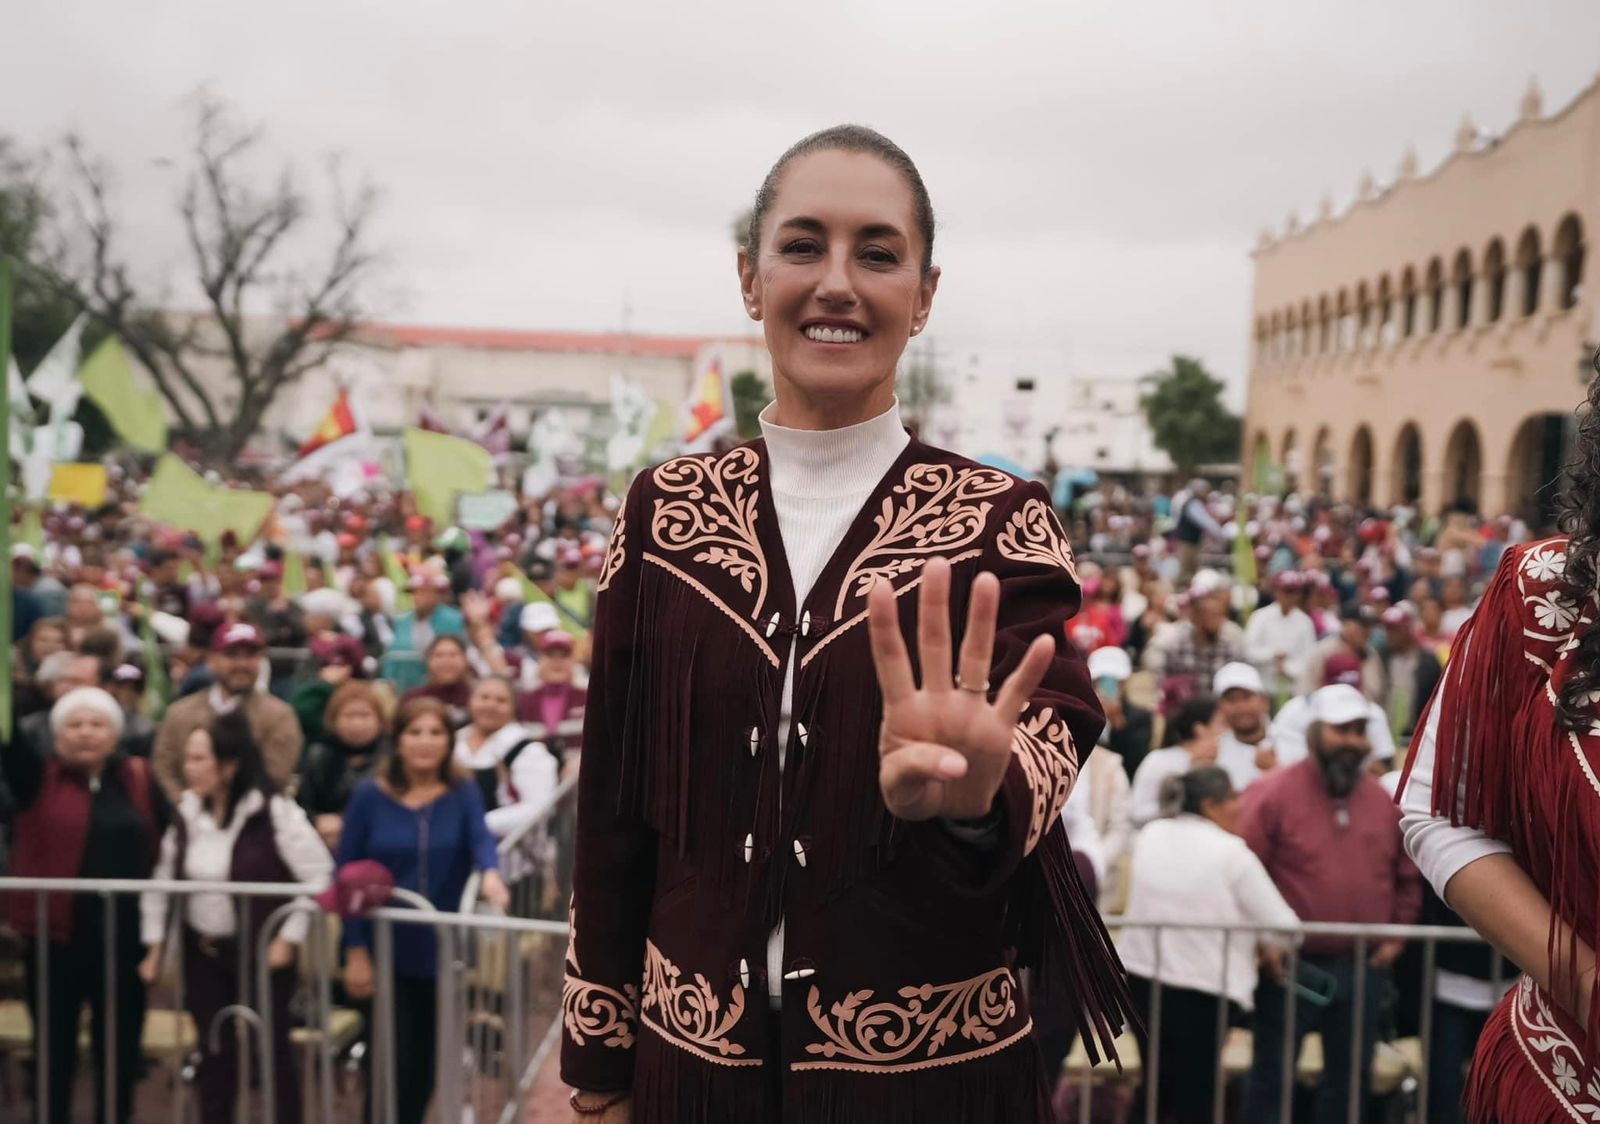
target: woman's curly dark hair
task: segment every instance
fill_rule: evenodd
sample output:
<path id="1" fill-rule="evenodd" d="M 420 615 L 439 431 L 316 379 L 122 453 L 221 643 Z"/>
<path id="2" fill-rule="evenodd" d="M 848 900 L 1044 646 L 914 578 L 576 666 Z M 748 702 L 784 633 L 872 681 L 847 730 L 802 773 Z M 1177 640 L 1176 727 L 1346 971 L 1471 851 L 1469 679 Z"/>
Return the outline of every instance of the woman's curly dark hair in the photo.
<path id="1" fill-rule="evenodd" d="M 1600 352 L 1592 360 L 1597 376 L 1591 380 L 1585 401 L 1577 409 L 1577 425 L 1570 456 L 1565 467 L 1565 484 L 1558 498 L 1559 528 L 1568 538 L 1564 582 L 1566 592 L 1579 606 L 1590 600 L 1600 588 Z M 1600 690 L 1600 627 L 1591 627 L 1584 635 L 1572 659 L 1573 672 L 1561 687 L 1556 707 L 1560 725 L 1566 730 L 1582 730 L 1593 720 L 1593 692 Z"/>

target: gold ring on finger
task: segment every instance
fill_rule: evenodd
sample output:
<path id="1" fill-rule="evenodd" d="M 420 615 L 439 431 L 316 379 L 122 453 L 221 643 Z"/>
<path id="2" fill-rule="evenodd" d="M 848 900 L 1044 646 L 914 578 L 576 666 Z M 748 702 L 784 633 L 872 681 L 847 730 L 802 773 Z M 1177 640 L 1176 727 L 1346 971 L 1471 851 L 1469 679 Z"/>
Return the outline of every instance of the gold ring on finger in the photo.
<path id="1" fill-rule="evenodd" d="M 987 683 L 979 685 L 970 684 L 965 681 L 962 676 L 958 674 L 954 680 L 954 684 L 958 689 L 987 696 L 989 692 L 989 687 Z"/>

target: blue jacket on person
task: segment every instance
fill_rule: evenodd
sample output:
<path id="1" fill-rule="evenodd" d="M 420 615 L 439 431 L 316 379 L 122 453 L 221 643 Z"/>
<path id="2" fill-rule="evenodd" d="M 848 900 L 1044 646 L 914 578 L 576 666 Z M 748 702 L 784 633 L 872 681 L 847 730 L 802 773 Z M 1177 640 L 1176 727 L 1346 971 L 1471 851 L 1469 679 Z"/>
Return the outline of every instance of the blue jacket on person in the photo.
<path id="1" fill-rule="evenodd" d="M 458 912 L 468 879 L 474 871 L 498 870 L 497 844 L 486 826 L 483 799 L 478 785 L 470 780 L 457 783 L 436 800 L 421 808 L 411 809 L 389 795 L 373 778 L 357 785 L 345 813 L 337 860 L 339 865 L 362 859 L 377 860 L 393 874 L 396 886 L 418 892 L 442 912 Z M 423 924 L 396 923 L 393 927 L 394 966 L 398 977 L 429 980 L 437 976 L 437 948 L 433 927 Z M 359 917 L 344 922 L 343 947 L 373 948 L 373 922 Z"/>
<path id="2" fill-rule="evenodd" d="M 433 610 L 428 620 L 434 637 L 445 635 L 465 637 L 466 633 L 465 621 L 459 609 L 449 605 L 438 605 Z M 426 645 L 419 647 L 415 642 L 415 628 L 417 621 L 415 611 L 410 611 L 396 618 L 394 625 L 394 640 L 390 650 L 421 652 Z"/>

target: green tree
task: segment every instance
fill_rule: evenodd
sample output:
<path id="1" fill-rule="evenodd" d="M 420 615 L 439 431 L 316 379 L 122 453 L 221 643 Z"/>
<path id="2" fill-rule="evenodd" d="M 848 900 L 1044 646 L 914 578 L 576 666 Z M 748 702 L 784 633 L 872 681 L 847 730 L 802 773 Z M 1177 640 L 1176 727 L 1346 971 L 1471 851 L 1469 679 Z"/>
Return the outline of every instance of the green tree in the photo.
<path id="1" fill-rule="evenodd" d="M 320 240 L 323 261 L 316 267 L 302 266 L 304 251 L 320 246 L 312 225 L 313 203 L 287 168 L 264 188 L 251 170 L 262 158 L 260 130 L 238 124 L 220 102 L 204 94 L 197 99 L 189 167 L 177 203 L 194 282 L 205 303 L 200 315 L 175 316 L 141 292 L 122 248 L 124 227 L 113 211 L 113 173 L 75 137 L 65 141 L 62 183 L 38 174 L 38 162 L 0 162 L 0 197 L 17 200 L 10 221 L 0 218 L 0 250 L 17 256 L 26 283 L 49 295 L 46 310 L 87 311 L 99 326 L 118 335 L 130 353 L 145 367 L 175 422 L 174 433 L 218 464 L 232 461 L 258 429 L 271 403 L 328 359 L 367 314 L 362 294 L 380 259 L 369 241 L 378 195 L 369 184 L 348 192 L 334 168 L 330 235 Z M 38 331 L 53 341 L 56 324 L 41 319 Z M 74 198 L 75 206 L 56 206 L 56 199 Z"/>
<path id="2" fill-rule="evenodd" d="M 0 136 L 0 252 L 26 264 L 45 256 L 46 230 L 57 216 L 44 183 L 42 163 L 7 139 Z M 70 325 L 79 311 L 73 302 L 30 270 L 24 269 L 15 274 L 13 305 L 13 353 L 23 373 L 29 372 Z"/>
<path id="3" fill-rule="evenodd" d="M 1173 357 L 1170 369 L 1153 373 L 1141 380 L 1147 388 L 1140 399 L 1156 445 L 1167 453 L 1180 473 L 1189 474 L 1202 465 L 1234 462 L 1239 458 L 1243 419 L 1231 412 L 1222 401 L 1225 385 L 1208 373 L 1199 359 L 1178 355 Z"/>
<path id="4" fill-rule="evenodd" d="M 733 402 L 736 430 L 741 440 L 750 440 L 760 435 L 758 416 L 763 408 L 772 400 L 771 392 L 765 381 L 753 369 L 735 373 L 730 380 L 730 390 Z"/>

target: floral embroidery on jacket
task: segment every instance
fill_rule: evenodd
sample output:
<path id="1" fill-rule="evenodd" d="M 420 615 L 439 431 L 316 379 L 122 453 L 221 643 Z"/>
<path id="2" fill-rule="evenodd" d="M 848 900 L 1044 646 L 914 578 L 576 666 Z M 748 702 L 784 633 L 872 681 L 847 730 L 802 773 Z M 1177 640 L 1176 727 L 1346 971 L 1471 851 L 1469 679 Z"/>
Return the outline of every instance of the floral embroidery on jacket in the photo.
<path id="1" fill-rule="evenodd" d="M 621 1049 L 631 1049 L 635 1041 L 637 1018 L 637 991 L 633 985 L 625 985 L 622 992 L 578 978 L 569 971 L 563 983 L 563 1023 L 574 1044 L 582 1046 L 590 1039 L 599 1039 L 604 1046 Z"/>
<path id="2" fill-rule="evenodd" d="M 897 1001 L 890 999 L 874 1000 L 876 993 L 869 989 L 849 992 L 824 1014 L 819 989 L 811 987 L 806 1010 L 824 1040 L 805 1044 L 806 1054 L 835 1061 L 796 1063 L 794 1070 L 833 1068 L 892 1070 L 955 1062 L 994 1051 L 1028 1030 L 1032 1021 L 1002 1042 L 997 1030 L 1018 1013 L 1015 978 L 1005 966 L 970 979 L 943 985 L 927 984 L 899 988 Z M 940 1058 L 953 1044 L 965 1047 Z"/>
<path id="3" fill-rule="evenodd" d="M 1028 830 L 1024 846 L 1024 854 L 1031 853 L 1057 817 L 1066 801 L 1078 771 L 1077 755 L 1070 731 L 1065 721 L 1057 717 L 1053 708 L 1047 706 L 1038 709 L 1030 715 L 1026 709 L 1013 734 L 1013 752 L 1022 768 L 1033 797 Z"/>
<path id="4" fill-rule="evenodd" d="M 755 595 L 750 617 L 759 616 L 768 591 L 769 567 L 756 533 L 760 459 L 752 449 L 741 446 L 714 460 L 697 457 L 679 457 L 655 468 L 652 480 L 661 491 L 678 498 L 656 500 L 651 521 L 651 536 L 661 548 L 676 552 L 696 550 L 691 559 L 721 568 L 738 581 L 744 590 Z"/>
<path id="5" fill-rule="evenodd" d="M 665 1039 L 705 1060 L 727 1065 L 761 1065 L 759 1059 L 733 1060 L 746 1053 L 746 1047 L 727 1038 L 742 1016 L 746 1005 L 744 986 L 733 984 L 726 1009 L 706 978 L 696 972 L 692 982 L 680 982 L 680 969 L 664 956 L 653 941 L 647 941 L 641 1013 L 645 1024 Z"/>
<path id="6" fill-rule="evenodd" d="M 996 540 L 1001 556 L 1014 561 L 1038 563 L 1049 566 L 1059 566 L 1076 582 L 1078 577 L 1074 559 L 1067 536 L 1054 510 L 1042 500 L 1031 498 L 1012 514 Z"/>
<path id="7" fill-rule="evenodd" d="M 626 546 L 626 521 L 622 511 L 619 511 L 609 541 L 596 588 L 596 593 L 606 590 L 617 573 L 624 565 Z"/>
<path id="8" fill-rule="evenodd" d="M 929 558 L 954 554 L 975 541 L 983 531 L 993 498 L 1015 486 L 1015 479 L 997 470 L 984 468 L 959 468 L 943 464 L 919 464 L 908 467 L 904 478 L 883 501 L 880 512 L 873 518 L 878 531 L 851 565 L 840 586 L 835 612 L 836 619 L 845 619 L 844 605 L 852 597 L 863 598 L 877 579 L 891 580 L 922 567 Z"/>

